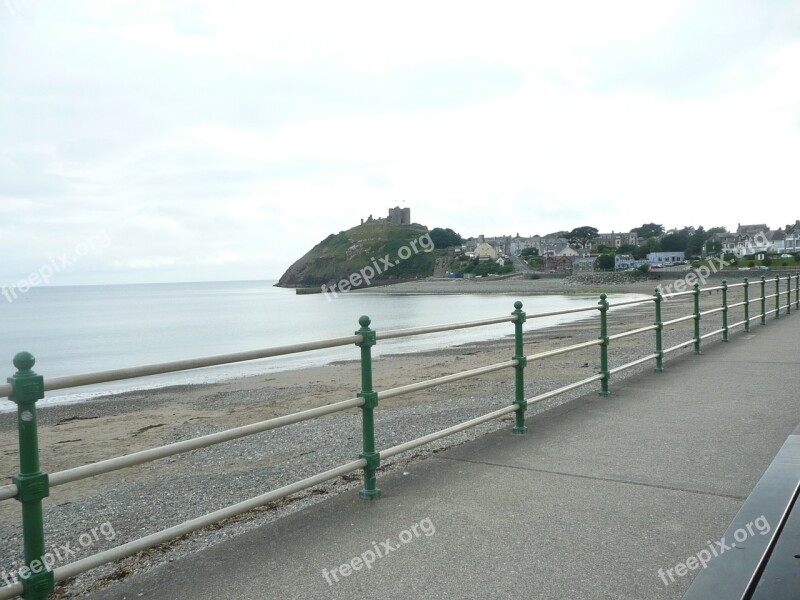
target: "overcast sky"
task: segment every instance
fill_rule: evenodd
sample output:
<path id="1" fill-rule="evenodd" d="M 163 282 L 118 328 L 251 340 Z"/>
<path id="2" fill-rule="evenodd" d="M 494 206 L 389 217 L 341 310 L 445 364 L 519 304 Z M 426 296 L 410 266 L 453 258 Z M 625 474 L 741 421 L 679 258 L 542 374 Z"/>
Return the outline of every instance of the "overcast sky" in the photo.
<path id="1" fill-rule="evenodd" d="M 146 282 L 274 278 L 325 235 L 346 229 L 397 204 L 410 207 L 414 222 L 452 228 L 463 235 L 538 234 L 585 225 L 618 232 L 652 221 L 671 227 L 695 225 L 736 227 L 738 222 L 783 226 L 800 216 L 800 2 L 782 0 L 519 2 L 313 2 L 0 0 L 0 285 L 12 285 L 52 261 L 62 266 L 53 284 Z"/>

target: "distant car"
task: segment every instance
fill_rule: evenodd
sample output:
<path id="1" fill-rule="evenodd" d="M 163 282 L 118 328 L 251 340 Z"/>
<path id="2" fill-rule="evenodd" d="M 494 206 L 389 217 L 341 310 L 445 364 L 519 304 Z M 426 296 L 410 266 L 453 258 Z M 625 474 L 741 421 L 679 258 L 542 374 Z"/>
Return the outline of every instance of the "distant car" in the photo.
<path id="1" fill-rule="evenodd" d="M 769 270 L 769 267 L 762 265 L 757 267 L 756 266 L 756 270 L 764 271 Z"/>
<path id="2" fill-rule="evenodd" d="M 780 258 L 791 258 L 793 257 L 789 254 L 782 254 L 781 253 Z"/>
<path id="3" fill-rule="evenodd" d="M 748 267 L 742 267 L 738 268 L 738 271 L 748 271 L 751 269 Z"/>

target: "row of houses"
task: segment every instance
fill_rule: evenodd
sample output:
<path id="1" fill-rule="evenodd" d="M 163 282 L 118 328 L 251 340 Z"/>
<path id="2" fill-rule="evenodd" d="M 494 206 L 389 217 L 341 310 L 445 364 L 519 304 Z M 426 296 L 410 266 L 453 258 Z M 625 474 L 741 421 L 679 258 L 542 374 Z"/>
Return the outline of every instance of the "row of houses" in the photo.
<path id="1" fill-rule="evenodd" d="M 752 254 L 761 254 L 773 252 L 788 253 L 800 252 L 800 219 L 792 225 L 788 225 L 783 229 L 771 230 L 766 224 L 744 225 L 739 224 L 736 232 L 715 233 L 708 241 L 720 243 L 722 253 L 740 256 Z"/>

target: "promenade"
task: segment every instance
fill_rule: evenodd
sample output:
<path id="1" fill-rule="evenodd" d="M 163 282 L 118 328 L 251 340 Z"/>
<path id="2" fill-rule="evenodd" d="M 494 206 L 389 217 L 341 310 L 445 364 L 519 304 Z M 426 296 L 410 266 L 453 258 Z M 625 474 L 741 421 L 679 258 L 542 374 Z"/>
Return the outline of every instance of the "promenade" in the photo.
<path id="1" fill-rule="evenodd" d="M 794 314 L 731 336 L 731 343 L 706 341 L 701 357 L 686 353 L 666 362 L 664 373 L 645 372 L 614 384 L 608 399 L 593 393 L 528 420 L 529 434 L 517 436 L 505 429 L 378 478 L 384 496 L 370 503 L 351 491 L 150 572 L 130 578 L 89 596 L 92 600 L 149 598 L 163 600 L 335 598 L 443 598 L 642 599 L 681 598 L 696 572 L 685 567 L 688 560 L 719 539 L 800 418 L 798 392 L 800 318 Z"/>

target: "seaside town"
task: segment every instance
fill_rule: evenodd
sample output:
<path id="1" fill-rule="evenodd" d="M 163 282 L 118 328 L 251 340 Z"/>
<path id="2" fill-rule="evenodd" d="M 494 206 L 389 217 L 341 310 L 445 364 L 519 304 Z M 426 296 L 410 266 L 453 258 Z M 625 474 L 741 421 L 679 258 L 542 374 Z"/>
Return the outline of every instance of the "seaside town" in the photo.
<path id="1" fill-rule="evenodd" d="M 601 233 L 591 227 L 582 227 L 549 235 L 514 236 L 472 237 L 453 250 L 454 256 L 483 263 L 494 263 L 503 268 L 510 262 L 525 269 L 549 272 L 572 273 L 613 270 L 626 271 L 635 269 L 690 268 L 692 262 L 709 257 L 724 257 L 729 264 L 738 265 L 741 270 L 767 270 L 770 265 L 783 266 L 800 265 L 800 219 L 793 224 L 774 229 L 765 224 L 739 224 L 734 232 L 719 228 L 687 227 L 680 230 L 665 231 L 663 227 L 652 223 L 624 232 Z M 448 276 L 460 276 L 455 272 L 450 272 Z"/>

